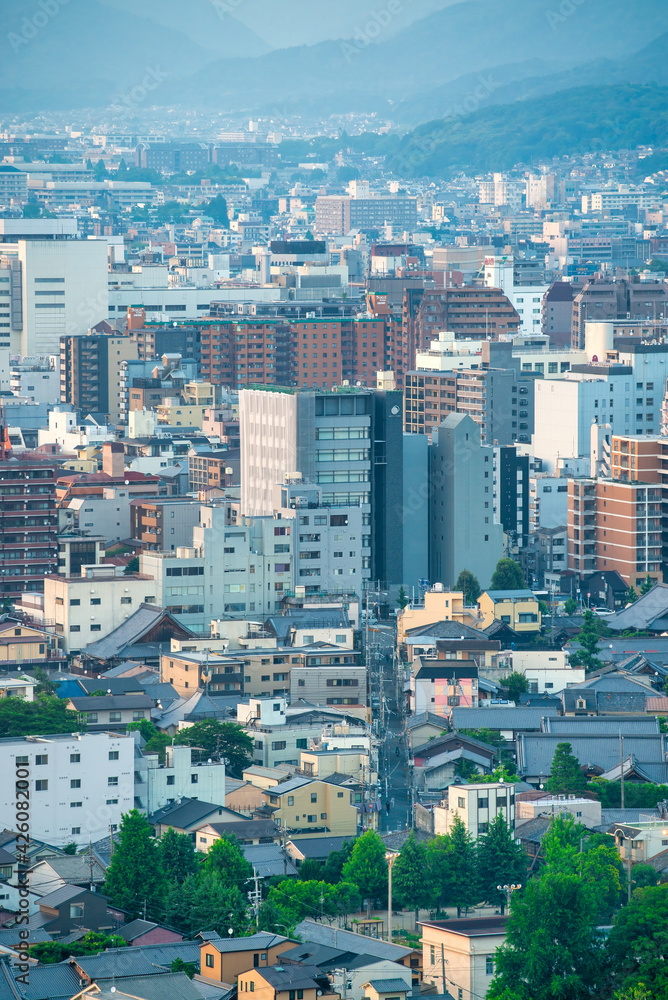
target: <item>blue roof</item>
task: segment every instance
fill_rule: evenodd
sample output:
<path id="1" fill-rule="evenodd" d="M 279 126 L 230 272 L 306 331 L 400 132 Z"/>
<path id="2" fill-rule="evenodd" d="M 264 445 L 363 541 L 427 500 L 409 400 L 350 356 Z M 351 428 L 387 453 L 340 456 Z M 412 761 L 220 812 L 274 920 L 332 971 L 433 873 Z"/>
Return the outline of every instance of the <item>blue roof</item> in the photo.
<path id="1" fill-rule="evenodd" d="M 515 590 L 489 590 L 485 592 L 493 601 L 514 600 L 537 600 L 533 592 L 528 589 L 519 589 Z"/>
<path id="2" fill-rule="evenodd" d="M 66 680 L 58 683 L 56 691 L 57 697 L 63 699 L 68 699 L 85 695 L 85 691 L 77 680 Z"/>

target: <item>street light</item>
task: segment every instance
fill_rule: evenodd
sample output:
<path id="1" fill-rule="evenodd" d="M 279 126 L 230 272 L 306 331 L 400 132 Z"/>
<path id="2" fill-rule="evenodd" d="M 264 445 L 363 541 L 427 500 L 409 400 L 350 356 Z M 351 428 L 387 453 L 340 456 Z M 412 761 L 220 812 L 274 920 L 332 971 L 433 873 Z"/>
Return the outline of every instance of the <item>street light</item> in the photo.
<path id="1" fill-rule="evenodd" d="M 513 892 L 517 890 L 522 888 L 521 883 L 515 884 L 511 884 L 497 885 L 497 891 L 506 893 L 508 910 L 510 910 L 511 899 Z"/>
<path id="2" fill-rule="evenodd" d="M 385 858 L 388 864 L 388 941 L 392 943 L 392 869 L 395 862 L 399 856 L 399 852 L 387 850 L 385 854 Z"/>

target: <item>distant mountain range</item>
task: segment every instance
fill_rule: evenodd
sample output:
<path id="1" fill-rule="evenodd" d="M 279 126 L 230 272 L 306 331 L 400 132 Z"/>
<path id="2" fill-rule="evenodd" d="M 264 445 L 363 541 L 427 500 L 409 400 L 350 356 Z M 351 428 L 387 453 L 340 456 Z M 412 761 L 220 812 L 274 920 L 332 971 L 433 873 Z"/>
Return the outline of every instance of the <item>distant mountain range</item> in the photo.
<path id="1" fill-rule="evenodd" d="M 108 109 L 110 120 L 119 105 L 128 124 L 143 107 L 155 106 L 206 111 L 213 109 L 280 119 L 301 111 L 312 116 L 368 110 L 393 118 L 404 130 L 445 116 L 446 126 L 440 128 L 454 151 L 442 162 L 485 158 L 484 143 L 478 147 L 477 129 L 490 128 L 494 150 L 507 162 L 509 150 L 525 149 L 516 135 L 496 137 L 494 122 L 522 121 L 537 142 L 529 117 L 541 120 L 540 106 L 549 107 L 553 122 L 561 121 L 560 102 L 547 99 L 562 93 L 568 122 L 571 109 L 594 117 L 602 102 L 610 110 L 601 88 L 651 84 L 668 85 L 668 64 L 664 55 L 668 38 L 668 2 L 658 0 L 594 0 L 566 5 L 555 0 L 471 0 L 442 6 L 449 0 L 422 0 L 424 5 L 400 3 L 401 15 L 418 18 L 403 28 L 398 15 L 388 20 L 389 3 L 346 0 L 326 14 L 326 27 L 293 23 L 295 38 L 318 37 L 318 32 L 348 30 L 348 38 L 280 48 L 290 36 L 288 30 L 274 31 L 280 11 L 267 0 L 163 0 L 45 0 L 45 6 L 56 11 L 45 19 L 33 0 L 3 0 L 5 54 L 0 63 L 0 111 L 79 108 Z M 281 0 L 283 16 L 310 9 L 307 0 Z M 644 93 L 628 91 L 629 108 Z M 465 156 L 465 135 L 473 144 Z M 658 129 L 663 109 L 656 105 Z M 573 96 L 579 87 L 589 98 Z M 421 9 L 433 12 L 417 17 Z"/>

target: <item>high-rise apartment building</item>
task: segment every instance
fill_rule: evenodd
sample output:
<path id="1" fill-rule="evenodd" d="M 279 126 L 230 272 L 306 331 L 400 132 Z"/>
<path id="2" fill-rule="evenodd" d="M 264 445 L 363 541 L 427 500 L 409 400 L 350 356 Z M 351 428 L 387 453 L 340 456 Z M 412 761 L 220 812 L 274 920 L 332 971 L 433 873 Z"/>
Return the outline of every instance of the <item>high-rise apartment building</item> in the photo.
<path id="1" fill-rule="evenodd" d="M 412 197 L 392 195 L 353 198 L 349 196 L 333 195 L 322 195 L 317 197 L 315 205 L 316 215 L 315 225 L 318 232 L 339 235 L 347 234 L 352 229 L 382 229 L 387 223 L 402 231 L 415 229 L 417 225 L 417 199 Z"/>
<path id="2" fill-rule="evenodd" d="M 82 334 L 108 314 L 107 241 L 76 239 L 76 220 L 58 219 L 39 220 L 0 220 L 0 289 L 9 290 L 7 315 L 0 317 L 0 347 L 9 345 L 13 352 L 26 356 L 44 356 L 57 353 L 60 336 Z"/>
<path id="3" fill-rule="evenodd" d="M 58 571 L 58 517 L 56 507 L 55 480 L 56 468 L 53 463 L 25 454 L 0 462 L 0 586 L 3 597 L 16 597 L 25 591 L 43 591 L 45 576 Z"/>
<path id="4" fill-rule="evenodd" d="M 477 577 L 483 589 L 488 587 L 496 564 L 503 553 L 503 528 L 494 519 L 494 450 L 481 444 L 480 428 L 467 414 L 452 413 L 433 431 L 430 449 L 430 497 L 429 512 L 430 534 L 430 579 L 452 588 L 461 570 L 468 569 Z"/>
<path id="5" fill-rule="evenodd" d="M 138 345 L 130 337 L 96 333 L 92 331 L 84 335 L 60 338 L 60 402 L 72 405 L 84 415 L 91 413 L 102 413 L 108 416 L 111 422 L 119 421 L 125 411 L 122 367 L 124 362 L 137 359 Z"/>
<path id="6" fill-rule="evenodd" d="M 664 318 L 668 313 L 668 286 L 662 281 L 644 282 L 623 280 L 615 281 L 593 279 L 587 282 L 573 300 L 572 329 L 571 343 L 574 348 L 582 348 L 585 344 L 585 324 L 594 321 L 611 321 L 617 319 L 642 319 L 655 321 Z"/>
<path id="7" fill-rule="evenodd" d="M 520 327 L 520 317 L 506 295 L 500 289 L 471 287 L 415 290 L 404 305 L 404 333 L 407 346 L 409 364 L 414 366 L 416 351 L 427 349 L 431 341 L 438 338 L 439 330 L 453 331 L 456 339 L 496 340 L 519 333 Z"/>
<path id="8" fill-rule="evenodd" d="M 304 481 L 320 486 L 323 506 L 347 508 L 370 505 L 372 542 L 371 557 L 371 578 L 389 583 L 402 581 L 403 457 L 402 409 L 401 392 L 343 388 L 333 392 L 301 390 L 256 389 L 240 392 L 241 470 L 241 507 L 245 514 L 270 514 L 273 510 L 275 485 L 299 473 Z"/>

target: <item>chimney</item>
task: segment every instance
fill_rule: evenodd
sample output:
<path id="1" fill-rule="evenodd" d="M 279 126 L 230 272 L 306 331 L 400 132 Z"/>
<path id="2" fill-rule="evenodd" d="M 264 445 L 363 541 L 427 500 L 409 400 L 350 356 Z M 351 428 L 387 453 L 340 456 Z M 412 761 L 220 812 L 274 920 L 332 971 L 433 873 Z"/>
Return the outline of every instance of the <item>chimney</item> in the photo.
<path id="1" fill-rule="evenodd" d="M 127 308 L 127 327 L 128 331 L 143 328 L 145 325 L 145 310 L 140 307 L 130 307 Z"/>
<path id="2" fill-rule="evenodd" d="M 125 470 L 124 453 L 124 447 L 122 443 L 116 442 L 104 442 L 102 450 L 102 454 L 103 472 L 116 479 L 123 479 Z"/>

